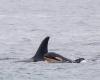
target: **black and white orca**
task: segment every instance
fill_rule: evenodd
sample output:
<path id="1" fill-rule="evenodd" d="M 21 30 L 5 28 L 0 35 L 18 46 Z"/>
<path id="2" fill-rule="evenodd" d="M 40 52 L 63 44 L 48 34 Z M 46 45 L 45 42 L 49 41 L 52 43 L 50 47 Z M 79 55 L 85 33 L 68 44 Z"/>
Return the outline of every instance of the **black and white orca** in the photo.
<path id="1" fill-rule="evenodd" d="M 66 58 L 61 55 L 58 54 L 54 52 L 48 52 L 48 42 L 50 37 L 48 35 L 41 43 L 35 55 L 31 58 L 33 61 L 34 62 L 43 61 L 47 61 L 49 63 L 79 63 L 84 60 L 86 60 L 84 58 L 80 58 L 75 60 L 73 60 Z"/>
<path id="2" fill-rule="evenodd" d="M 57 54 L 53 52 L 49 52 L 49 53 L 44 55 L 45 60 L 49 63 L 79 63 L 83 61 L 84 60 L 86 59 L 83 58 L 79 58 L 75 60 L 73 60 L 66 58 L 61 55 Z"/>

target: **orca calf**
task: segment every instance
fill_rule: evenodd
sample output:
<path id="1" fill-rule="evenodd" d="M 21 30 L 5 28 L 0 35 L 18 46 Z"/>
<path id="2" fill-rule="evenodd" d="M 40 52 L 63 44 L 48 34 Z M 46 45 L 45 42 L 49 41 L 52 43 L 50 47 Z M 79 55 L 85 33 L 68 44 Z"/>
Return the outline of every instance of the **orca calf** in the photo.
<path id="1" fill-rule="evenodd" d="M 48 52 L 48 42 L 50 37 L 48 35 L 41 43 L 35 55 L 31 58 L 33 61 L 33 62 L 42 61 L 46 61 L 50 63 L 79 63 L 84 60 L 86 60 L 84 58 L 80 58 L 75 60 L 73 60 L 63 57 L 63 56 L 53 52 Z"/>
<path id="2" fill-rule="evenodd" d="M 79 58 L 75 60 L 72 60 L 64 57 L 60 55 L 53 52 L 49 52 L 49 53 L 44 55 L 44 59 L 49 63 L 79 63 L 83 61 L 84 60 L 86 59 L 83 58 Z"/>

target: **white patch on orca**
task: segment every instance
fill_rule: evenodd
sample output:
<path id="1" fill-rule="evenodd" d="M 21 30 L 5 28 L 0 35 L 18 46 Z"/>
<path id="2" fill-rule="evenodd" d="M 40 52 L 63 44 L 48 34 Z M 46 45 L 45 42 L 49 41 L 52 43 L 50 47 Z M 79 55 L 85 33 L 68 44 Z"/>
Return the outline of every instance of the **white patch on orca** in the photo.
<path id="1" fill-rule="evenodd" d="M 86 63 L 87 61 L 88 60 L 84 60 L 79 63 Z"/>

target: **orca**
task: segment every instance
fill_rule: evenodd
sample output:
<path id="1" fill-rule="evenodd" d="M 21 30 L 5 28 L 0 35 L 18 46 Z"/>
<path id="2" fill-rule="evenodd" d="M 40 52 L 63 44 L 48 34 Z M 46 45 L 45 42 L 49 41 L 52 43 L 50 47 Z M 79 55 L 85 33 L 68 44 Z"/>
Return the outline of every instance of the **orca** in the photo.
<path id="1" fill-rule="evenodd" d="M 75 60 L 72 60 L 62 56 L 62 55 L 57 54 L 53 52 L 49 52 L 49 53 L 44 55 L 45 61 L 47 61 L 49 63 L 80 63 L 84 60 L 86 59 L 83 58 L 79 58 Z"/>
<path id="2" fill-rule="evenodd" d="M 48 42 L 50 37 L 48 35 L 41 43 L 35 55 L 31 58 L 33 61 L 34 62 L 42 61 L 46 61 L 50 63 L 79 63 L 84 60 L 86 60 L 84 58 L 80 58 L 75 60 L 72 60 L 62 56 L 63 55 L 58 54 L 54 52 L 48 52 Z"/>

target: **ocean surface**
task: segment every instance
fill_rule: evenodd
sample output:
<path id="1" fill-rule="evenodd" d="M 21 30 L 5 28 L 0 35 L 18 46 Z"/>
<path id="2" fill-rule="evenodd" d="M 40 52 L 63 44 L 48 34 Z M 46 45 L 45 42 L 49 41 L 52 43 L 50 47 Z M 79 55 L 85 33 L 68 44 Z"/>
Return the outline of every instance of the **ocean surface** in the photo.
<path id="1" fill-rule="evenodd" d="M 0 80 L 100 80 L 100 0 L 0 0 Z M 70 59 L 76 59 L 80 57 L 86 58 L 86 62 L 77 64 L 73 63 L 56 63 L 36 62 L 38 63 L 32 62 L 16 62 L 18 61 L 30 59 L 32 57 L 33 57 L 41 42 L 46 36 L 50 36 L 49 47 L 48 46 L 50 52 L 55 52 L 66 57 Z"/>

